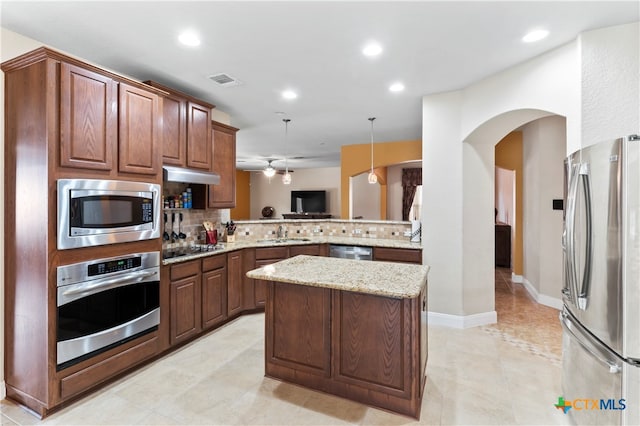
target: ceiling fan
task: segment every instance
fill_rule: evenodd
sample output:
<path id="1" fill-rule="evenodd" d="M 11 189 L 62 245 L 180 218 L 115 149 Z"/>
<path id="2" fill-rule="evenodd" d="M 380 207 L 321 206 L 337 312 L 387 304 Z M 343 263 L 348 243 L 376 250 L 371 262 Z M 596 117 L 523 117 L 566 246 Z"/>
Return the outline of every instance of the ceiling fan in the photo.
<path id="1" fill-rule="evenodd" d="M 261 169 L 249 169 L 245 171 L 248 171 L 263 172 L 264 175 L 268 177 L 272 177 L 277 174 L 281 175 L 285 174 L 285 170 L 283 169 L 276 169 L 272 164 L 272 162 L 277 161 L 281 161 L 278 159 L 270 159 L 266 160 L 268 164 L 265 168 Z M 289 173 L 293 173 L 293 170 L 289 169 Z"/>

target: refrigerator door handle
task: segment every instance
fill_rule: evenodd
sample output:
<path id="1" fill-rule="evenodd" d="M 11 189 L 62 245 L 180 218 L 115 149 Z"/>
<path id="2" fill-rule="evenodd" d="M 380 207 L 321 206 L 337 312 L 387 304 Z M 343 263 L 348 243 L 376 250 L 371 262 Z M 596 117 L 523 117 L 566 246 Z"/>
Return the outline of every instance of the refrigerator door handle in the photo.
<path id="1" fill-rule="evenodd" d="M 578 309 L 583 310 L 587 309 L 590 290 L 592 266 L 593 247 L 592 242 L 593 237 L 592 232 L 593 224 L 590 179 L 590 172 L 589 163 L 581 163 L 579 173 L 582 182 L 585 202 L 585 215 L 586 221 L 585 240 L 585 263 L 582 278 L 582 284 L 576 300 Z"/>
<path id="2" fill-rule="evenodd" d="M 608 367 L 609 373 L 614 374 L 619 373 L 622 368 L 622 363 L 616 355 L 603 345 L 587 334 L 588 332 L 580 325 L 571 319 L 566 311 L 560 312 L 560 318 L 563 329 L 588 352 L 597 360 Z"/>
<path id="3" fill-rule="evenodd" d="M 564 235 L 566 248 L 565 253 L 566 277 L 568 281 L 567 285 L 571 302 L 577 305 L 577 296 L 578 292 L 577 285 L 577 275 L 575 245 L 575 220 L 577 199 L 577 195 L 579 180 L 579 164 L 574 164 L 571 168 L 569 179 L 569 184 L 567 200 L 567 209 L 565 229 Z"/>

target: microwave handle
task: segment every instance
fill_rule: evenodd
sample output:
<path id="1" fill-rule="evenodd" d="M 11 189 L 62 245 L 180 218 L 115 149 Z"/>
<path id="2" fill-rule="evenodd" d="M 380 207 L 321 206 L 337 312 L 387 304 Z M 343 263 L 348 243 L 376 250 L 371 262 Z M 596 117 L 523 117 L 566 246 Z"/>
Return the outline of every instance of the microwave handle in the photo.
<path id="1" fill-rule="evenodd" d="M 132 272 L 121 276 L 90 281 L 62 287 L 58 287 L 58 296 L 57 307 L 62 306 L 75 300 L 110 289 L 146 281 L 150 281 L 149 278 L 159 274 L 158 268 L 153 268 L 153 270 L 148 270 Z"/>

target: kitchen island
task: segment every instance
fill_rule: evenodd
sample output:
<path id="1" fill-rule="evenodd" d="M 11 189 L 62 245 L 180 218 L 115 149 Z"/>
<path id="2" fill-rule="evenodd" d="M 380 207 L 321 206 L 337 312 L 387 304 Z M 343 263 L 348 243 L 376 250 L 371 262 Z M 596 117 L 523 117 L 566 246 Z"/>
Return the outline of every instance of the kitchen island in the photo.
<path id="1" fill-rule="evenodd" d="M 280 262 L 249 271 L 247 277 L 268 281 L 265 314 L 265 375 L 271 377 L 419 419 L 422 396 L 424 389 L 427 354 L 426 289 L 428 266 L 363 261 L 300 255 Z"/>

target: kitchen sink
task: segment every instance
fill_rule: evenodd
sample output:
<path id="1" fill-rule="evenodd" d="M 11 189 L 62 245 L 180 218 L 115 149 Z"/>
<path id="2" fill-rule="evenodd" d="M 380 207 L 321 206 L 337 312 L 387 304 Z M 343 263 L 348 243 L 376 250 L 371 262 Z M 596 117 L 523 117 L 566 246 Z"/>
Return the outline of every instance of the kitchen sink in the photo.
<path id="1" fill-rule="evenodd" d="M 278 243 L 295 242 L 297 241 L 304 242 L 312 241 L 308 238 L 278 238 L 274 239 L 265 239 L 257 240 L 257 242 L 262 243 Z"/>

